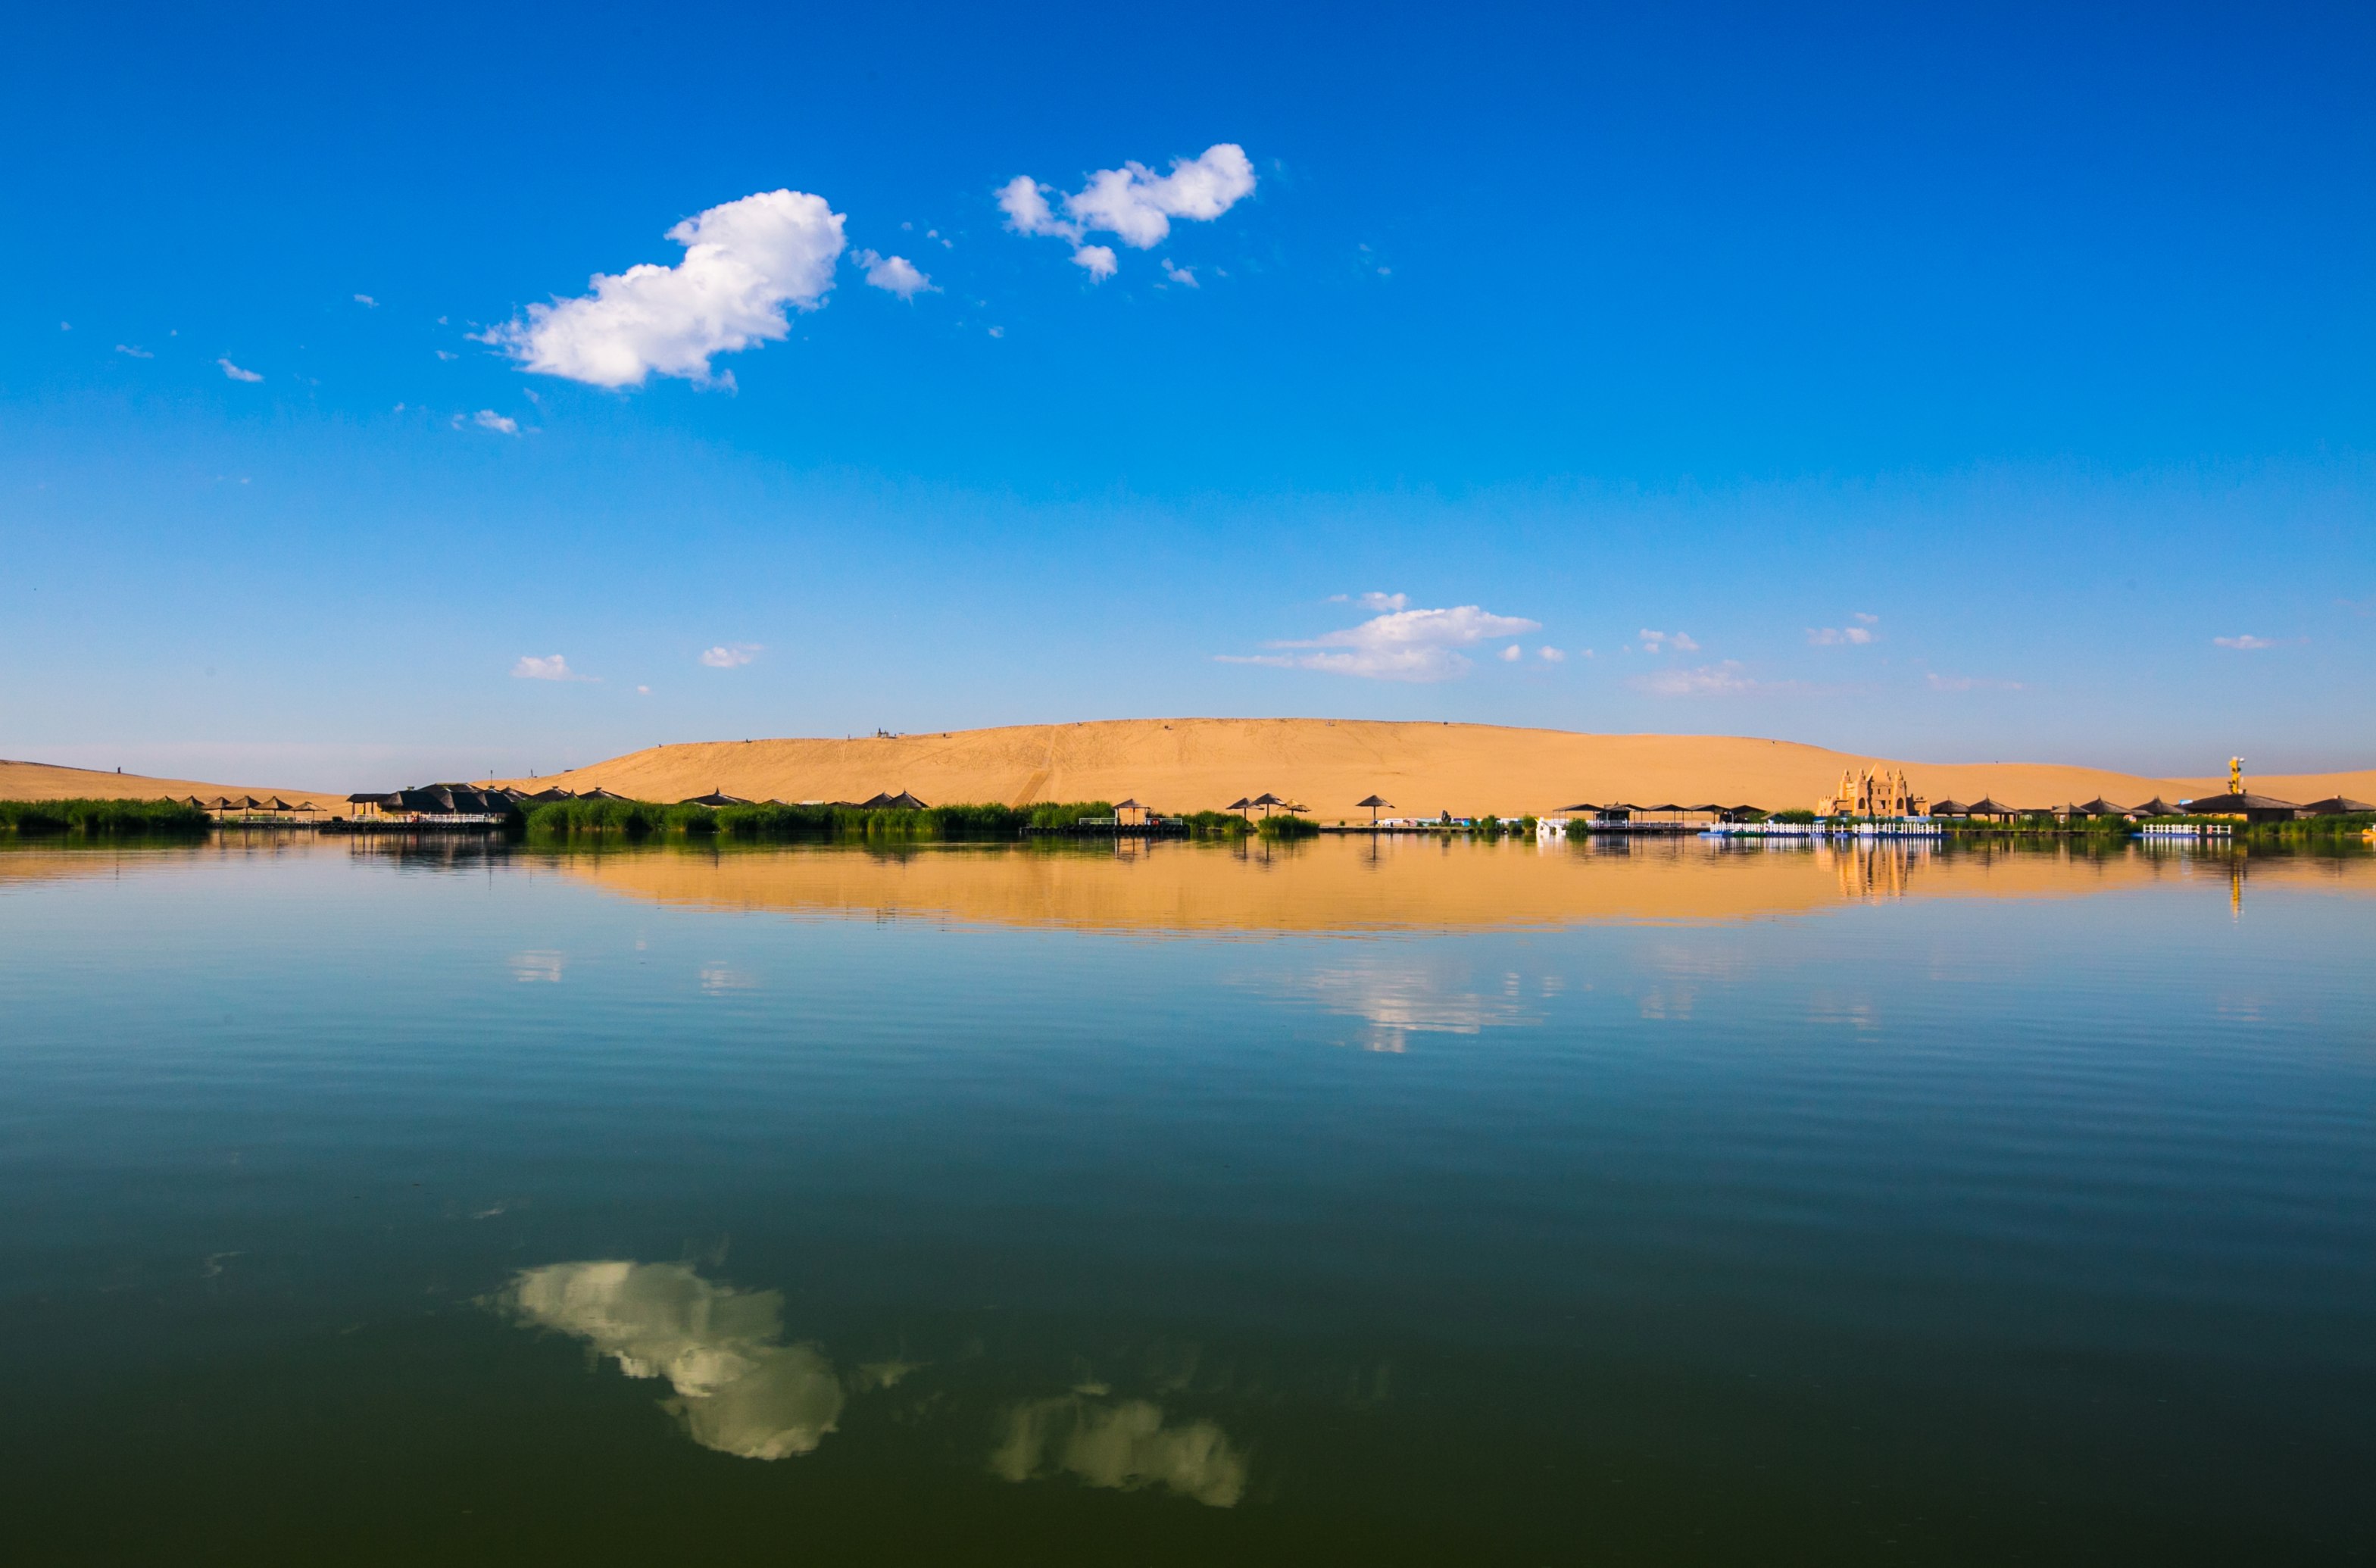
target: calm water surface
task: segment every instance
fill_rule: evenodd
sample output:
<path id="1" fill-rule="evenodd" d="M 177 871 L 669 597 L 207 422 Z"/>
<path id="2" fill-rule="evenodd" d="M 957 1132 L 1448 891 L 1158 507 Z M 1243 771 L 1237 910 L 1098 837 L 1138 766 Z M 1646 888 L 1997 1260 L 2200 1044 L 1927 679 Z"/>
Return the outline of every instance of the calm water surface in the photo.
<path id="1" fill-rule="evenodd" d="M 1178 845 L 1128 857 L 1015 849 L 552 854 L 324 840 L 146 850 L 9 849 L 0 857 L 0 1496 L 16 1561 L 1265 1562 L 2364 1562 L 2376 1541 L 2376 867 L 2365 857 L 1880 853 L 1322 842 L 1280 854 Z"/>

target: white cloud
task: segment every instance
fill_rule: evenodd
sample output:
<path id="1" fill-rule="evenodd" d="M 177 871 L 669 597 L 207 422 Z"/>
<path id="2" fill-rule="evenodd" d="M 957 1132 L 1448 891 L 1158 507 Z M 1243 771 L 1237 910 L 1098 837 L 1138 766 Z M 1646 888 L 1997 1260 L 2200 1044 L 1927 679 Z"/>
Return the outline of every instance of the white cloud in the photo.
<path id="1" fill-rule="evenodd" d="M 513 678 L 559 682 L 583 682 L 594 679 L 570 670 L 563 654 L 549 656 L 522 656 L 511 670 Z"/>
<path id="2" fill-rule="evenodd" d="M 2277 646 L 2276 641 L 2247 634 L 2234 636 L 2217 636 L 2212 639 L 2215 646 L 2228 649 L 2244 651 L 2258 651 Z"/>
<path id="3" fill-rule="evenodd" d="M 1363 592 L 1356 598 L 1341 594 L 1330 596 L 1328 602 L 1358 602 L 1363 608 L 1375 612 L 1398 612 L 1408 607 L 1409 598 L 1406 593 Z"/>
<path id="4" fill-rule="evenodd" d="M 1008 227 L 1018 233 L 1063 238 L 1076 245 L 1075 261 L 1099 279 L 1111 275 L 1116 264 L 1110 248 L 1082 244 L 1088 233 L 1111 233 L 1132 248 L 1149 249 L 1168 237 L 1172 220 L 1214 220 L 1254 189 L 1256 180 L 1251 161 L 1238 144 L 1215 144 L 1194 160 L 1174 160 L 1170 173 L 1159 175 L 1137 161 L 1093 172 L 1082 189 L 1062 197 L 1065 217 L 1057 217 L 1048 199 L 1051 190 L 1028 175 L 1017 175 L 995 193 Z M 1173 279 L 1194 285 L 1194 278 L 1165 264 Z M 1102 262 L 1082 259 L 1088 249 L 1104 252 Z"/>
<path id="5" fill-rule="evenodd" d="M 619 275 L 596 274 L 587 295 L 529 306 L 524 317 L 491 329 L 478 338 L 503 349 L 525 369 L 608 387 L 640 386 L 652 374 L 707 383 L 711 357 L 788 337 L 787 308 L 816 309 L 833 286 L 835 267 L 844 248 L 843 218 L 817 196 L 780 188 L 715 207 L 672 227 L 667 236 L 687 249 L 677 266 L 638 265 Z"/>
<path id="6" fill-rule="evenodd" d="M 762 645 L 738 643 L 731 645 L 721 645 L 710 647 L 700 654 L 699 662 L 707 667 L 719 669 L 729 669 L 749 664 L 764 648 Z"/>
<path id="7" fill-rule="evenodd" d="M 865 270 L 865 280 L 869 285 L 896 294 L 904 300 L 912 299 L 917 293 L 939 291 L 927 276 L 906 258 L 897 255 L 884 256 L 872 250 L 861 250 L 853 257 Z"/>
<path id="8" fill-rule="evenodd" d="M 1458 650 L 1490 638 L 1515 636 L 1541 629 L 1538 622 L 1493 614 L 1473 605 L 1446 609 L 1395 609 L 1357 625 L 1313 639 L 1272 642 L 1269 647 L 1318 651 L 1250 656 L 1218 656 L 1221 661 L 1301 669 L 1367 678 L 1424 683 L 1457 679 L 1472 667 Z M 1403 596 L 1364 596 L 1400 604 Z"/>
<path id="9" fill-rule="evenodd" d="M 153 359 L 153 352 L 135 346 L 119 343 L 114 346 L 113 351 L 133 358 L 144 360 Z"/>
<path id="10" fill-rule="evenodd" d="M 509 417 L 501 415 L 491 410 L 481 410 L 472 416 L 472 422 L 480 428 L 510 435 L 517 435 L 519 428 L 517 422 Z"/>
<path id="11" fill-rule="evenodd" d="M 1548 662 L 1562 662 L 1567 656 L 1563 651 L 1554 647 L 1545 646 L 1538 649 L 1538 657 Z M 1586 657 L 1590 657 L 1587 649 Z"/>
<path id="12" fill-rule="evenodd" d="M 649 695 L 650 689 L 648 685 L 643 684 L 639 684 L 635 688 L 637 695 Z"/>
<path id="13" fill-rule="evenodd" d="M 1698 651 L 1701 646 L 1685 632 L 1668 633 L 1643 627 L 1638 634 L 1644 650 L 1654 654 L 1666 651 L 1687 652 Z"/>
<path id="14" fill-rule="evenodd" d="M 244 369 L 226 357 L 220 357 L 217 362 L 228 378 L 245 383 L 257 383 L 264 379 L 261 374 Z"/>
<path id="15" fill-rule="evenodd" d="M 2025 689 L 2022 683 L 1928 672 L 1925 677 L 1927 686 L 1932 691 L 1956 693 L 1982 690 L 1997 690 L 2016 691 Z"/>
<path id="16" fill-rule="evenodd" d="M 1739 660 L 1727 660 L 1717 664 L 1686 669 L 1669 668 L 1638 679 L 1636 684 L 1650 695 L 1664 696 L 1720 696 L 1746 695 L 1761 689 L 1761 684 L 1746 676 Z"/>
<path id="17" fill-rule="evenodd" d="M 1102 281 L 1117 271 L 1117 259 L 1115 254 L 1110 247 L 1102 245 L 1084 245 L 1075 249 L 1072 258 L 1073 263 L 1087 270 L 1095 281 Z"/>
<path id="18" fill-rule="evenodd" d="M 1868 625 L 1877 624 L 1880 619 L 1878 615 L 1873 613 L 1859 612 L 1854 613 L 1852 618 L 1859 622 Z"/>
<path id="19" fill-rule="evenodd" d="M 1523 649 L 1514 642 L 1501 651 L 1499 658 L 1505 662 L 1515 662 L 1523 658 Z"/>
<path id="20" fill-rule="evenodd" d="M 358 292 L 352 296 L 355 303 L 359 303 L 368 308 L 377 308 L 378 302 L 372 296 L 364 293 Z"/>
<path id="21" fill-rule="evenodd" d="M 662 1405 L 703 1447 L 740 1457 L 776 1461 L 813 1452 L 837 1427 L 847 1396 L 834 1364 L 814 1345 L 783 1345 L 782 1298 L 777 1291 L 749 1291 L 708 1282 L 685 1265 L 594 1260 L 548 1265 L 521 1272 L 497 1301 L 525 1325 L 552 1329 L 581 1338 L 631 1378 L 667 1380 L 676 1396 Z"/>
<path id="22" fill-rule="evenodd" d="M 1871 644 L 1874 639 L 1874 635 L 1866 625 L 1856 625 L 1844 628 L 1809 628 L 1806 634 L 1809 644 L 1812 646 L 1861 646 Z"/>
<path id="23" fill-rule="evenodd" d="M 1167 277 L 1170 281 L 1193 289 L 1201 287 L 1192 269 L 1177 266 L 1167 257 L 1162 259 L 1161 264 Z"/>

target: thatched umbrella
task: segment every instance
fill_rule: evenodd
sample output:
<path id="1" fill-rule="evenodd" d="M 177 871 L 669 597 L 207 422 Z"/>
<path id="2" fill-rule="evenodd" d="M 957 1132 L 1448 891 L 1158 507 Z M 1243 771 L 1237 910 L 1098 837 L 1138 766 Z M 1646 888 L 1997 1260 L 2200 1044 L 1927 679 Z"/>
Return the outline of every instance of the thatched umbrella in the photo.
<path id="1" fill-rule="evenodd" d="M 1285 807 L 1289 803 L 1279 796 L 1266 792 L 1254 798 L 1251 804 L 1264 809 L 1266 817 L 1271 807 Z"/>
<path id="2" fill-rule="evenodd" d="M 1249 799 L 1241 797 L 1238 801 L 1231 802 L 1226 809 L 1239 814 L 1242 815 L 1250 810 L 1253 802 Z"/>
<path id="3" fill-rule="evenodd" d="M 1377 822 L 1377 813 L 1379 809 L 1395 809 L 1393 803 L 1373 793 L 1363 801 L 1356 803 L 1356 809 L 1367 808 L 1372 811 L 1372 825 L 1373 828 Z"/>

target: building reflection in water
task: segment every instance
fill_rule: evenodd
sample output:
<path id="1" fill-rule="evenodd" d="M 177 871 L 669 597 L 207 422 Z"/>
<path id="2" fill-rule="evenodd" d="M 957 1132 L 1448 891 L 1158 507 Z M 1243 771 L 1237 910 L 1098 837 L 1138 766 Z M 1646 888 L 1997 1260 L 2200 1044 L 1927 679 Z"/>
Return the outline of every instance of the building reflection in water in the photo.
<path id="1" fill-rule="evenodd" d="M 844 1382 L 818 1348 L 782 1342 L 781 1295 L 775 1291 L 748 1291 L 708 1282 L 685 1265 L 600 1260 L 552 1265 L 522 1272 L 499 1300 L 524 1324 L 555 1329 L 585 1340 L 631 1377 L 668 1380 L 675 1396 L 662 1403 L 701 1445 L 737 1456 L 773 1460 L 810 1453 L 835 1429 L 845 1401 Z"/>
<path id="2" fill-rule="evenodd" d="M 1146 1399 L 1111 1400 L 1091 1387 L 1068 1396 L 1021 1402 L 1008 1411 L 1004 1435 L 991 1455 L 992 1473 L 1015 1482 L 1067 1473 L 1092 1486 L 1126 1490 L 1161 1486 L 1213 1507 L 1233 1507 L 1246 1491 L 1247 1459 L 1216 1423 L 1203 1419 L 1168 1423 L 1162 1408 Z"/>

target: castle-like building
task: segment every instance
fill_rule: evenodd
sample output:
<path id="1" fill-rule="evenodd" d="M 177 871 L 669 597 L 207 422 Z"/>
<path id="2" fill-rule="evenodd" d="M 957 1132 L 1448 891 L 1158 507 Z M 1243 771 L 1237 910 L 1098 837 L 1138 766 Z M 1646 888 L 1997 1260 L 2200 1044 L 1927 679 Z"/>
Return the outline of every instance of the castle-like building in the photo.
<path id="1" fill-rule="evenodd" d="M 1915 794 L 1902 769 L 1875 770 L 1868 768 L 1860 772 L 1846 769 L 1834 794 L 1817 802 L 1814 809 L 1820 817 L 1846 816 L 1871 818 L 1896 818 L 1928 816 L 1929 800 Z"/>

